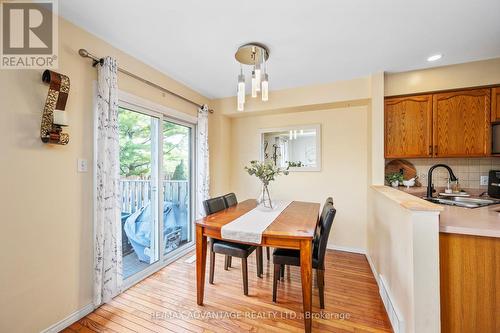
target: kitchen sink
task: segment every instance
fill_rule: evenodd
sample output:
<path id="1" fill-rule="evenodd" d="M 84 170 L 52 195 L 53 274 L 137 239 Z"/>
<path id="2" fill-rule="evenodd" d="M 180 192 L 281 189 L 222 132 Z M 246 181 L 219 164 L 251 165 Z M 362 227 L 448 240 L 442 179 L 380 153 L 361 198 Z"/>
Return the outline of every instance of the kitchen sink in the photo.
<path id="1" fill-rule="evenodd" d="M 464 197 L 439 197 L 433 198 L 424 197 L 424 201 L 425 200 L 438 204 L 450 205 L 455 206 L 467 208 L 477 208 L 491 205 L 500 204 L 500 200 L 487 198 L 489 199 L 474 198 Z"/>

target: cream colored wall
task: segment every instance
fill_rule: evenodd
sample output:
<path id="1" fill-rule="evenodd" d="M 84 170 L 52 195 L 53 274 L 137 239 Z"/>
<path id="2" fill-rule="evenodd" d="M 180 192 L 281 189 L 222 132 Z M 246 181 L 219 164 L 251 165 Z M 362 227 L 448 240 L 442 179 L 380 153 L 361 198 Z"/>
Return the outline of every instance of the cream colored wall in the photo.
<path id="1" fill-rule="evenodd" d="M 372 188 L 369 193 L 372 216 L 372 222 L 368 226 L 368 234 L 371 238 L 368 251 L 372 266 L 378 279 L 383 278 L 392 298 L 391 300 L 397 308 L 404 323 L 404 332 L 411 333 L 417 333 L 421 332 L 436 333 L 440 332 L 439 264 L 439 216 L 437 211 L 413 211 L 405 208 L 382 192 Z M 396 196 L 408 196 L 408 200 L 413 200 L 409 194 L 401 192 Z M 384 191 L 398 191 L 387 187 Z"/>
<path id="2" fill-rule="evenodd" d="M 91 67 L 89 61 L 78 56 L 77 50 L 83 47 L 98 55 L 109 55 L 117 57 L 119 64 L 130 71 L 202 103 L 209 102 L 206 98 L 154 70 L 90 34 L 61 19 L 59 25 L 59 72 L 69 75 L 71 82 L 71 89 L 66 109 L 69 115 L 70 144 L 64 147 L 43 145 L 39 138 L 41 113 L 49 87 L 41 82 L 41 70 L 0 70 L 0 130 L 2 134 L 0 142 L 0 173 L 1 177 L 0 196 L 0 205 L 2 212 L 2 229 L 0 233 L 0 332 L 38 332 L 61 320 L 91 302 L 92 296 L 92 137 L 92 83 L 96 78 L 96 70 Z M 120 74 L 119 79 L 120 89 L 189 114 L 196 115 L 196 108 Z M 77 173 L 76 164 L 79 157 L 88 159 L 89 169 L 88 173 Z M 211 136 L 211 141 L 218 139 Z"/>
<path id="3" fill-rule="evenodd" d="M 384 73 L 382 72 L 371 75 L 370 80 L 370 95 L 369 122 L 369 134 L 368 140 L 370 164 L 368 165 L 370 178 L 369 185 L 384 185 L 384 171 L 385 163 L 383 151 L 384 151 L 384 98 L 383 94 L 384 90 Z M 379 154 L 381 150 L 383 154 Z"/>
<path id="4" fill-rule="evenodd" d="M 218 99 L 211 102 L 219 118 L 214 117 L 217 144 L 211 145 L 212 176 L 215 172 L 217 177 L 211 180 L 212 195 L 217 195 L 234 190 L 240 199 L 257 197 L 259 190 L 259 184 L 257 180 L 247 175 L 242 168 L 253 159 L 259 159 L 259 129 L 318 123 L 322 125 L 322 172 L 296 172 L 277 180 L 272 186 L 272 195 L 277 198 L 323 202 L 328 196 L 333 195 L 338 210 L 330 246 L 339 246 L 361 251 L 366 250 L 366 201 L 368 178 L 368 110 L 371 88 L 370 76 L 351 80 L 319 85 L 288 89 L 270 92 L 269 101 L 264 103 L 247 95 L 244 113 L 236 111 L 236 101 L 234 97 Z"/>
<path id="5" fill-rule="evenodd" d="M 366 100 L 370 98 L 370 81 L 369 76 L 355 79 L 325 84 L 272 91 L 269 94 L 269 101 L 263 102 L 258 98 L 253 98 L 249 95 L 246 96 L 245 111 L 239 113 L 236 109 L 236 97 L 231 97 L 215 100 L 213 105 L 225 115 L 234 116 L 245 116 L 249 114 L 273 113 L 282 112 L 282 113 L 311 110 L 326 109 L 332 107 L 338 107 L 340 102 L 343 105 L 359 104 L 359 101 L 366 105 Z"/>
<path id="6" fill-rule="evenodd" d="M 230 155 L 231 141 L 231 120 L 229 117 L 222 115 L 220 111 L 216 109 L 214 114 L 210 115 L 209 120 L 209 133 L 210 177 L 210 194 L 213 196 L 219 196 L 231 192 L 230 179 L 230 172 L 232 164 L 232 159 Z"/>
<path id="7" fill-rule="evenodd" d="M 258 116 L 233 118 L 231 130 L 231 171 L 230 188 L 237 193 L 238 199 L 255 198 L 259 193 L 259 183 L 257 179 L 246 174 L 243 168 L 252 160 L 260 158 L 259 152 L 260 142 L 259 129 L 309 124 L 321 124 L 322 164 L 320 172 L 292 172 L 287 176 L 281 176 L 271 186 L 271 196 L 276 199 L 310 201 L 323 203 L 328 196 L 333 196 L 337 212 L 330 240 L 330 246 L 341 246 L 364 250 L 366 246 L 366 227 L 367 163 L 367 106 L 356 107 Z"/>
<path id="8" fill-rule="evenodd" d="M 397 95 L 451 89 L 496 84 L 500 84 L 500 58 L 467 63 L 406 72 L 386 74 L 385 79 L 385 96 Z"/>

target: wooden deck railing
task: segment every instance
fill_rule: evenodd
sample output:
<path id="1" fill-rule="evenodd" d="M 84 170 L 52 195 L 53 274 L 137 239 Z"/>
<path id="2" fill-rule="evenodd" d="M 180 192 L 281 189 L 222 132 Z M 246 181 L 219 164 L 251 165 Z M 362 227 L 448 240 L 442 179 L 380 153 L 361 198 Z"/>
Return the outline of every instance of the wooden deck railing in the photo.
<path id="1" fill-rule="evenodd" d="M 151 200 L 152 189 L 150 180 L 120 180 L 120 187 L 122 198 L 122 212 L 132 213 L 144 206 Z M 187 208 L 189 189 L 189 182 L 186 180 L 163 180 L 160 186 L 163 193 L 163 197 L 164 201 L 169 201 L 179 205 L 180 209 Z"/>

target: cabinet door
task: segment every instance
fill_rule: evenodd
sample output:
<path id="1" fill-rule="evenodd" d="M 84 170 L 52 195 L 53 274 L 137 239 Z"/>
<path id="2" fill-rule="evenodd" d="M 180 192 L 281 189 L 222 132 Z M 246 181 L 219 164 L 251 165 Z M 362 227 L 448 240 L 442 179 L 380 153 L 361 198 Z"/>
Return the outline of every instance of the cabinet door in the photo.
<path id="1" fill-rule="evenodd" d="M 385 104 L 384 113 L 385 117 L 384 132 L 385 158 L 416 157 L 428 157 L 432 155 L 432 141 L 432 95 L 421 95 L 419 96 L 414 96 L 395 98 L 389 98 L 385 100 Z"/>
<path id="2" fill-rule="evenodd" d="M 433 95 L 433 130 L 434 156 L 446 157 L 489 156 L 491 149 L 490 144 L 491 140 L 490 127 L 490 89 L 476 89 L 437 94 Z"/>
<path id="3" fill-rule="evenodd" d="M 492 122 L 500 122 L 500 87 L 496 87 L 492 89 L 491 96 L 491 118 Z"/>

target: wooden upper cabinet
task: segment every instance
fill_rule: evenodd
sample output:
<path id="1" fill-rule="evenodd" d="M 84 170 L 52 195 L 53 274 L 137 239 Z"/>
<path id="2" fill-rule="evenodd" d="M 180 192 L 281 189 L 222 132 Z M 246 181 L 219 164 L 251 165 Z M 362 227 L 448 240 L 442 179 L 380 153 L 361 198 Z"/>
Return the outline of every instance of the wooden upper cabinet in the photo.
<path id="1" fill-rule="evenodd" d="M 491 140 L 490 127 L 491 123 L 490 108 L 490 101 L 491 89 L 477 89 L 435 94 L 433 96 L 433 155 L 439 157 L 482 156 L 489 156 L 491 149 L 490 144 Z"/>
<path id="2" fill-rule="evenodd" d="M 492 88 L 491 97 L 491 118 L 492 122 L 500 122 L 500 87 L 494 87 L 496 88 Z"/>
<path id="3" fill-rule="evenodd" d="M 429 157 L 432 153 L 431 149 L 432 141 L 432 95 L 421 95 L 419 96 L 414 96 L 391 98 L 385 99 L 384 118 L 384 124 L 385 128 L 384 132 L 385 158 L 416 157 Z"/>

